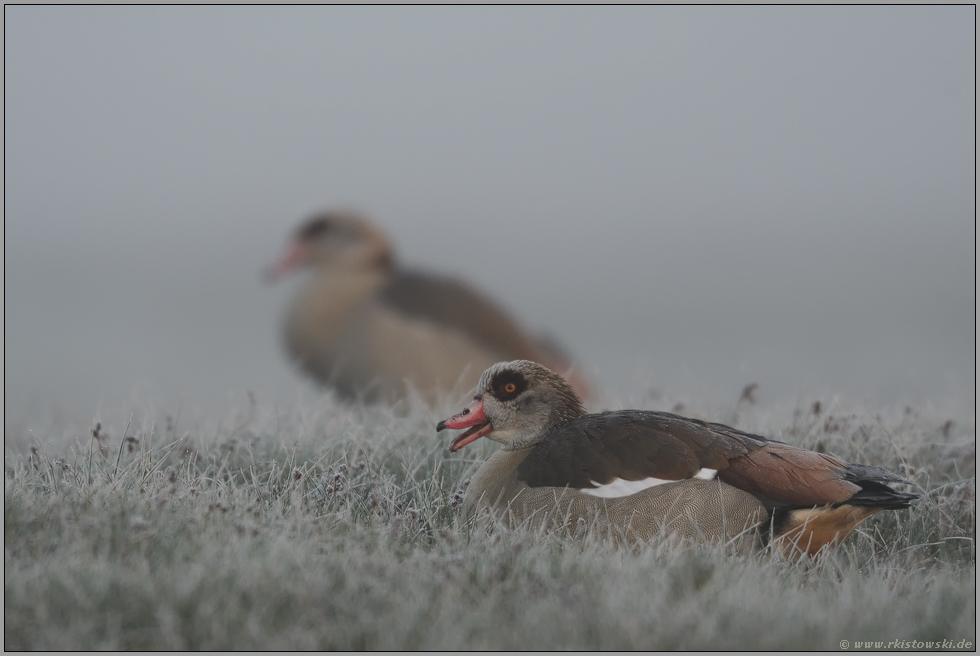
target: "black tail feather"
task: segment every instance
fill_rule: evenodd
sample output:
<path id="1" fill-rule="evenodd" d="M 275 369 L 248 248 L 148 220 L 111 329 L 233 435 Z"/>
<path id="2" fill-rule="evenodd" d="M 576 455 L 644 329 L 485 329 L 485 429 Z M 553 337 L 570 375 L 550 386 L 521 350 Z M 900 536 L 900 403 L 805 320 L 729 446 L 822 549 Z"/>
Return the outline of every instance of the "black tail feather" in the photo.
<path id="1" fill-rule="evenodd" d="M 884 484 L 868 480 L 861 480 L 855 482 L 863 488 L 843 504 L 836 505 L 847 505 L 872 507 L 890 510 L 904 509 L 910 507 L 911 502 L 918 498 L 918 494 L 899 492 Z"/>
<path id="2" fill-rule="evenodd" d="M 862 486 L 867 482 L 890 483 L 898 483 L 911 485 L 911 482 L 892 472 L 880 467 L 857 464 L 849 464 L 843 477 L 846 480 Z"/>

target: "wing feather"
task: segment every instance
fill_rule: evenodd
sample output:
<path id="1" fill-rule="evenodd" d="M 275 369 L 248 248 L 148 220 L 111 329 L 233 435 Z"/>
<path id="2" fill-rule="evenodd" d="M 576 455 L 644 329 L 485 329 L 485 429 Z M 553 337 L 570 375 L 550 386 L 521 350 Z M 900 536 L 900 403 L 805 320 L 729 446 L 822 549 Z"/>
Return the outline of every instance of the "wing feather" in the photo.
<path id="1" fill-rule="evenodd" d="M 668 413 L 633 410 L 623 410 L 579 417 L 538 444 L 518 467 L 517 477 L 530 486 L 570 487 L 583 490 L 610 484 L 616 480 L 639 481 L 652 478 L 674 481 L 695 477 L 702 468 L 715 469 L 721 481 L 755 495 L 769 503 L 801 507 L 845 503 L 857 494 L 882 494 L 883 482 L 908 482 L 883 468 L 849 464 L 831 456 L 810 451 L 741 431 L 725 425 L 689 419 Z"/>
<path id="2" fill-rule="evenodd" d="M 746 434 L 718 432 L 706 423 L 689 420 L 671 414 L 645 411 L 623 410 L 580 417 L 539 443 L 518 468 L 518 477 L 532 487 L 540 486 L 590 488 L 617 480 L 637 481 L 652 478 L 677 481 L 693 477 L 703 468 L 721 470 L 727 467 L 729 459 L 745 454 L 767 442 L 762 438 Z"/>

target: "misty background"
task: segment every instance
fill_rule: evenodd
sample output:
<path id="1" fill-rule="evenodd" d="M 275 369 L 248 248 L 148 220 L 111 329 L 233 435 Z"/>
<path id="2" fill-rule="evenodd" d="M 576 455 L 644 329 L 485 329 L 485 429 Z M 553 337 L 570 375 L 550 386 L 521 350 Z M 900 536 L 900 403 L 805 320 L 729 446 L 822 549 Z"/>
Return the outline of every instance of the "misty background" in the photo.
<path id="1" fill-rule="evenodd" d="M 99 408 L 146 396 L 161 405 L 258 395 L 282 399 L 316 388 L 286 362 L 279 336 L 280 319 L 300 279 L 270 286 L 260 275 L 282 252 L 296 225 L 314 211 L 345 205 L 367 211 L 389 233 L 404 265 L 461 276 L 505 306 L 529 329 L 556 336 L 608 394 L 632 395 L 645 389 L 736 398 L 743 385 L 756 381 L 760 399 L 811 399 L 827 394 L 899 402 L 975 396 L 975 7 L 69 7 L 6 6 L 5 23 L 4 427 L 55 412 L 89 423 Z"/>

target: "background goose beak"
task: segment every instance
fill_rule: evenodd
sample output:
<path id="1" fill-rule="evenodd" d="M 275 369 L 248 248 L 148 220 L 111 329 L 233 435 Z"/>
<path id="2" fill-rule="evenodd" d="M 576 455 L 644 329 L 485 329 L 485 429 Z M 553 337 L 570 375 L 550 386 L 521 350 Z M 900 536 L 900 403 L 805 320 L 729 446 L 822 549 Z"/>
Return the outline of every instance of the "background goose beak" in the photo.
<path id="1" fill-rule="evenodd" d="M 291 245 L 283 255 L 265 271 L 265 278 L 271 282 L 277 281 L 300 266 L 306 261 L 309 254 L 307 245 L 297 241 Z"/>

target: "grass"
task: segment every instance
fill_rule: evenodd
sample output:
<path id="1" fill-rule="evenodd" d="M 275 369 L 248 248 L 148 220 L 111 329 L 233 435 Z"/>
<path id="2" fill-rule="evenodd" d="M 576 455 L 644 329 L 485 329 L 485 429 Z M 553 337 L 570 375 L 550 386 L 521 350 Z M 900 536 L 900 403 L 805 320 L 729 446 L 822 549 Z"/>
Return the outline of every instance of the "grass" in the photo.
<path id="1" fill-rule="evenodd" d="M 791 564 L 764 554 L 735 556 L 714 545 L 678 550 L 655 544 L 617 550 L 594 536 L 551 535 L 462 520 L 459 507 L 466 481 L 496 445 L 483 439 L 457 454 L 447 453 L 448 435 L 434 435 L 435 423 L 459 408 L 449 402 L 432 409 L 417 403 L 406 410 L 342 405 L 329 398 L 304 399 L 287 409 L 252 396 L 224 410 L 184 408 L 170 416 L 151 409 L 122 410 L 89 429 L 6 430 L 5 438 L 5 650 L 17 650 L 526 649 L 839 649 L 841 641 L 928 641 L 975 641 L 975 408 L 897 407 L 870 411 L 839 400 L 790 408 L 762 408 L 743 396 L 730 414 L 689 406 L 684 412 L 905 474 L 922 497 L 910 510 L 874 516 L 837 551 L 815 562 Z M 670 410 L 674 406 L 658 398 L 621 404 Z"/>

